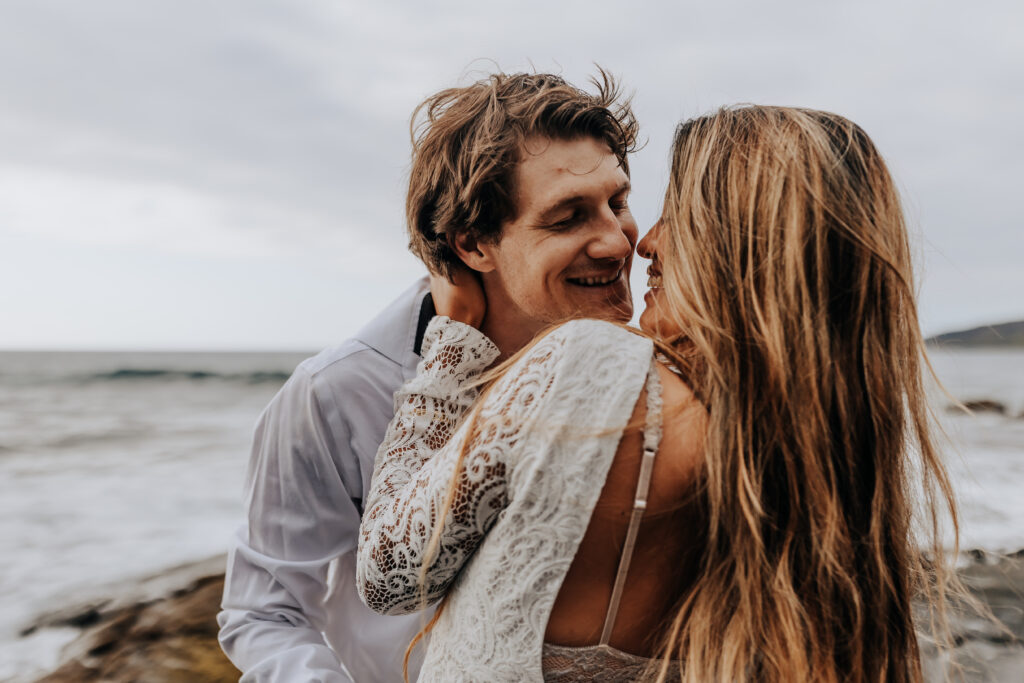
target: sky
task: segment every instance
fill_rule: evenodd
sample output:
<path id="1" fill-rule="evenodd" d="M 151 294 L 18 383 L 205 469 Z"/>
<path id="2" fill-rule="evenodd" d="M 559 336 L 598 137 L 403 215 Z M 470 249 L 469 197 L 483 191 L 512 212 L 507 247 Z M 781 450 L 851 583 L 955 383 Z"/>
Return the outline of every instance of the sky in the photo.
<path id="1" fill-rule="evenodd" d="M 317 349 L 344 340 L 426 270 L 406 250 L 403 211 L 409 156 L 409 116 L 421 99 L 442 88 L 469 83 L 492 71 L 551 70 L 582 86 L 600 63 L 632 90 L 645 146 L 632 158 L 632 210 L 644 232 L 660 213 L 672 132 L 679 121 L 734 102 L 793 105 L 837 111 L 862 125 L 883 152 L 901 189 L 918 259 L 921 317 L 926 334 L 1024 318 L 1024 232 L 1016 205 L 1024 184 L 1024 4 L 1017 2 L 741 2 L 388 2 L 229 0 L 4 0 L 0 5 L 0 349 Z M 636 262 L 634 293 L 642 296 L 644 261 Z"/>

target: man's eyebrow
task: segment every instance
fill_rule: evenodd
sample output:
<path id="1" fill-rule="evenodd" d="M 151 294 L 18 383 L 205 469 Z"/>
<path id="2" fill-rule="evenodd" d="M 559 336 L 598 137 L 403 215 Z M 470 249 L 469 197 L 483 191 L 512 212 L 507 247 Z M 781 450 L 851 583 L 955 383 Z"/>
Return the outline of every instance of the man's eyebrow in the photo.
<path id="1" fill-rule="evenodd" d="M 563 198 L 541 212 L 539 218 L 540 222 L 544 222 L 550 220 L 560 211 L 569 206 L 582 202 L 588 198 L 586 195 L 574 195 L 574 196 Z M 614 191 L 612 196 L 631 191 L 631 184 L 629 180 L 624 180 Z"/>

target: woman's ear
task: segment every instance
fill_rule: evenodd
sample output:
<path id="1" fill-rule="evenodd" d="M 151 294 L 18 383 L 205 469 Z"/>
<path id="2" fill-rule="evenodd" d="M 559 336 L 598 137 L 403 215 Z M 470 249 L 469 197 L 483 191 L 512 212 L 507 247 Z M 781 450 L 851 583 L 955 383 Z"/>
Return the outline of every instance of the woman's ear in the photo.
<path id="1" fill-rule="evenodd" d="M 476 237 L 466 233 L 462 233 L 455 236 L 451 241 L 451 246 L 458 256 L 470 269 L 482 273 L 491 272 L 496 268 L 495 245 L 481 241 Z"/>

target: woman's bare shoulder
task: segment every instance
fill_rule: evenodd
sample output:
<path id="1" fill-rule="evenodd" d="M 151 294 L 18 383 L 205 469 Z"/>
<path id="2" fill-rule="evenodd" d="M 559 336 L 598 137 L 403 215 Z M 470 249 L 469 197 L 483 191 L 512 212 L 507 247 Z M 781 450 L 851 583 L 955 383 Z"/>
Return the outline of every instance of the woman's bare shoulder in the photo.
<path id="1" fill-rule="evenodd" d="M 659 361 L 655 364 L 662 387 L 664 404 L 666 408 L 673 407 L 696 413 L 691 418 L 699 417 L 696 411 L 705 412 L 704 407 L 693 390 L 680 375 L 664 363 Z"/>
<path id="2" fill-rule="evenodd" d="M 704 405 L 681 377 L 660 362 L 656 364 L 663 389 L 662 441 L 656 465 L 663 487 L 652 483 L 651 500 L 652 512 L 664 507 L 671 508 L 681 492 L 691 486 L 703 463 L 705 439 L 709 414 Z"/>

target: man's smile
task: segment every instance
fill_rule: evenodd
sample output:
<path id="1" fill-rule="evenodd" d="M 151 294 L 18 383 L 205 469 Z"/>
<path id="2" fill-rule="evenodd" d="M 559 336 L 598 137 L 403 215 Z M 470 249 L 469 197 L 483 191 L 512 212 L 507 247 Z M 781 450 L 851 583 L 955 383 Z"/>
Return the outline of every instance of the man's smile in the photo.
<path id="1" fill-rule="evenodd" d="M 567 278 L 568 282 L 577 286 L 592 287 L 598 287 L 610 285 L 616 283 L 622 279 L 624 268 L 620 268 L 609 274 L 598 274 L 579 277 Z"/>

